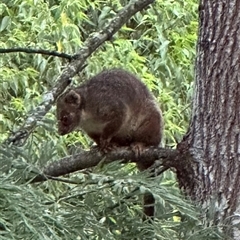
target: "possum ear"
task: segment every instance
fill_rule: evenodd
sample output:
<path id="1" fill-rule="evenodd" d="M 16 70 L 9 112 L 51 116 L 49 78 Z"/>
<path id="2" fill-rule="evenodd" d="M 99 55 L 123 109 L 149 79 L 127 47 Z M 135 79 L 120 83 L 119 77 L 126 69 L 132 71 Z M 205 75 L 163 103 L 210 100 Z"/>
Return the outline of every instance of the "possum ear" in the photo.
<path id="1" fill-rule="evenodd" d="M 65 102 L 71 104 L 80 105 L 81 101 L 81 97 L 80 94 L 79 94 L 75 91 L 74 90 L 70 90 L 67 94 L 66 92 L 65 98 Z"/>

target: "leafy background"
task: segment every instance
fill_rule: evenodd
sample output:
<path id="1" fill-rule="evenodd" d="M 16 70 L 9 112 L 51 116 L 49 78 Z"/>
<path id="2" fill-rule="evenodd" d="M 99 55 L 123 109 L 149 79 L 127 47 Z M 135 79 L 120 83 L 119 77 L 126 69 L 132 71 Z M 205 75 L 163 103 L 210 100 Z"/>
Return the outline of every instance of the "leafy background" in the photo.
<path id="1" fill-rule="evenodd" d="M 48 163 L 69 154 L 69 147 L 80 146 L 87 150 L 93 142 L 82 133 L 73 133 L 63 137 L 58 136 L 56 129 L 55 108 L 54 106 L 44 119 L 38 122 L 35 130 L 22 147 L 0 147 L 0 239 L 204 239 L 218 239 L 212 229 L 206 228 L 199 218 L 200 211 L 195 207 L 181 194 L 173 171 L 168 171 L 154 179 L 149 179 L 146 173 L 139 173 L 133 164 L 123 165 L 118 162 L 69 175 L 72 183 L 53 181 L 32 185 L 25 182 L 31 171 L 37 172 Z M 110 41 L 105 42 L 88 60 L 88 64 L 84 71 L 74 78 L 73 85 L 77 85 L 106 68 L 119 67 L 129 70 L 141 78 L 156 97 L 163 111 L 165 123 L 163 146 L 174 148 L 186 131 L 189 123 L 193 88 L 195 48 L 197 37 L 197 0 L 157 1 L 146 10 L 137 13 Z M 60 0 L 3 0 L 0 4 L 0 48 L 8 48 L 21 47 L 51 50 L 74 54 L 92 32 L 101 30 L 121 8 L 129 2 L 124 0 L 91 1 L 84 0 L 78 1 Z M 34 110 L 42 100 L 43 93 L 51 89 L 62 70 L 69 62 L 60 58 L 38 54 L 10 53 L 1 55 L 0 62 L 0 142 L 4 141 L 12 131 L 19 129 L 29 113 Z M 149 189 L 154 195 L 157 202 L 157 220 L 152 224 L 141 222 L 141 196 Z"/>

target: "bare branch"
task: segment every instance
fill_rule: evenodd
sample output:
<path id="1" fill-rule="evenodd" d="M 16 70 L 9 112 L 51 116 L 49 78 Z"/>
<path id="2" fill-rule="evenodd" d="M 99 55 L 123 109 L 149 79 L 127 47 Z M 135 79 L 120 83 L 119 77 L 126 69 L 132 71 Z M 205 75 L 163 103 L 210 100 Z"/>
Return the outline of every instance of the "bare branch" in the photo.
<path id="1" fill-rule="evenodd" d="M 19 48 L 0 49 L 0 54 L 3 53 L 21 52 L 28 53 L 40 54 L 45 55 L 54 56 L 67 59 L 70 60 L 72 60 L 72 56 L 68 54 L 64 53 L 61 53 L 56 51 L 52 51 L 41 49 L 22 48 L 19 47 Z"/>
<path id="2" fill-rule="evenodd" d="M 154 0 L 140 0 L 132 2 L 122 9 L 102 31 L 95 33 L 91 34 L 85 42 L 79 52 L 74 56 L 74 60 L 72 60 L 62 73 L 60 77 L 57 78 L 56 84 L 53 89 L 46 93 L 43 97 L 43 101 L 36 109 L 33 113 L 28 115 L 28 117 L 23 125 L 20 129 L 9 136 L 5 143 L 9 144 L 20 145 L 24 144 L 27 138 L 34 129 L 36 127 L 37 121 L 41 120 L 51 108 L 57 98 L 65 89 L 70 83 L 73 76 L 74 76 L 84 68 L 84 64 L 87 58 L 102 44 L 107 40 L 112 38 L 113 35 L 137 12 L 143 9 L 150 4 L 154 2 Z"/>
<path id="3" fill-rule="evenodd" d="M 101 153 L 97 149 L 93 149 L 89 151 L 83 151 L 77 154 L 68 156 L 57 161 L 51 163 L 43 169 L 43 173 L 34 178 L 31 182 L 39 182 L 56 177 L 75 172 L 77 171 L 95 166 L 102 161 L 104 163 L 109 163 L 114 161 L 121 160 L 126 163 L 130 161 L 133 162 L 141 161 L 144 162 L 149 162 L 153 163 L 156 159 L 158 163 L 157 162 L 158 167 L 162 166 L 164 170 L 173 167 L 179 170 L 178 168 L 185 169 L 186 175 L 191 171 L 191 164 L 189 164 L 189 157 L 175 149 L 167 149 L 151 147 L 146 149 L 137 160 L 134 153 L 130 148 L 122 147 L 117 149 L 106 154 Z"/>

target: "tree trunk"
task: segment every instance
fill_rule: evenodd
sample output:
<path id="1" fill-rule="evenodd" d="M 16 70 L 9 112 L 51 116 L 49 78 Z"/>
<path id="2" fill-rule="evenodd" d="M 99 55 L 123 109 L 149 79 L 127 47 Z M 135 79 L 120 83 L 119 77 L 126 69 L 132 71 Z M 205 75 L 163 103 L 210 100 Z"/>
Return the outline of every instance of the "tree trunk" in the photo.
<path id="1" fill-rule="evenodd" d="M 195 89 L 193 104 L 192 117 L 190 127 L 188 132 L 179 146 L 185 146 L 185 149 L 190 153 L 194 160 L 193 166 L 194 180 L 190 182 L 186 180 L 183 172 L 178 172 L 179 182 L 191 198 L 196 201 L 200 201 L 209 219 L 210 217 L 213 224 L 218 226 L 227 236 L 240 240 L 240 230 L 232 226 L 240 222 L 240 0 L 201 0 L 199 9 L 200 13 L 199 26 L 199 36 L 197 50 Z M 223 227 L 223 224 L 227 224 L 228 228 Z"/>

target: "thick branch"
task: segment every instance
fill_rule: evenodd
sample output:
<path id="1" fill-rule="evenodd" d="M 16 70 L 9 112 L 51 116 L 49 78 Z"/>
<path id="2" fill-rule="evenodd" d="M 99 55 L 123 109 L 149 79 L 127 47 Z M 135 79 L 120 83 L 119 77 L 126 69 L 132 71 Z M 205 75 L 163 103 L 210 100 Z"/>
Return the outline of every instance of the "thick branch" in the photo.
<path id="1" fill-rule="evenodd" d="M 46 93 L 43 98 L 44 100 L 36 109 L 33 113 L 28 115 L 28 117 L 22 127 L 17 131 L 10 135 L 6 142 L 8 144 L 21 145 L 25 142 L 27 138 L 34 129 L 36 127 L 37 121 L 41 120 L 46 114 L 54 103 L 57 98 L 65 89 L 70 83 L 72 77 L 74 76 L 84 68 L 84 64 L 87 58 L 102 44 L 108 39 L 110 39 L 135 13 L 141 10 L 150 4 L 154 2 L 154 0 L 139 0 L 129 4 L 121 10 L 105 28 L 101 31 L 90 35 L 83 45 L 83 46 L 78 53 L 74 55 L 74 59 L 70 63 L 65 69 L 61 75 L 57 80 L 56 84 L 53 89 Z"/>
<path id="2" fill-rule="evenodd" d="M 166 169 L 173 167 L 178 171 L 180 170 L 185 172 L 185 174 L 191 176 L 191 164 L 188 162 L 192 159 L 186 154 L 184 154 L 174 149 L 167 149 L 157 148 L 151 147 L 145 150 L 137 160 L 134 153 L 130 148 L 126 148 L 122 147 L 108 153 L 104 155 L 96 149 L 92 149 L 91 151 L 83 151 L 80 153 L 63 158 L 58 161 L 53 162 L 43 169 L 43 174 L 36 177 L 32 182 L 39 182 L 47 180 L 48 178 L 61 176 L 67 174 L 95 166 L 101 161 L 105 163 L 109 163 L 114 161 L 121 160 L 124 162 L 129 162 L 131 158 L 133 162 L 141 161 L 154 163 L 153 162 L 158 159 L 158 165 Z"/>

